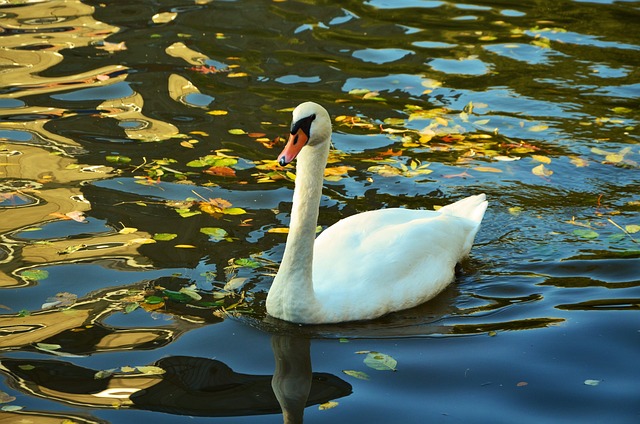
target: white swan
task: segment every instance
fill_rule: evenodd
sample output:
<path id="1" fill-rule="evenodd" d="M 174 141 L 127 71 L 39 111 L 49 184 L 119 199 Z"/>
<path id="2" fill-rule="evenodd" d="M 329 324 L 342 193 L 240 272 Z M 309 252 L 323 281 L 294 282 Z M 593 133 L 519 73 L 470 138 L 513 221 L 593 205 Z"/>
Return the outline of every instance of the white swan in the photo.
<path id="1" fill-rule="evenodd" d="M 314 102 L 304 102 L 294 109 L 289 141 L 277 160 L 284 166 L 297 157 L 297 173 L 290 222 L 290 228 L 281 265 L 268 294 L 266 302 L 267 314 L 293 323 L 316 324 L 372 319 L 391 312 L 416 306 L 436 296 L 454 279 L 454 266 L 469 253 L 487 206 L 484 194 L 469 197 L 435 211 L 402 209 L 398 208 L 370 211 L 351 216 L 328 228 L 315 238 L 324 171 L 328 156 L 332 129 L 329 114 L 324 108 Z"/>

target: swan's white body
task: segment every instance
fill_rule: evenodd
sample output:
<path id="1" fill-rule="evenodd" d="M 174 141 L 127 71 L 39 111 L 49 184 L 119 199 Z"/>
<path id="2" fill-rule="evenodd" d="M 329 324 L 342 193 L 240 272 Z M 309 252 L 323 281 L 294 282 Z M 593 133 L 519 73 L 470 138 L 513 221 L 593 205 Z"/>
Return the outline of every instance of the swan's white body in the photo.
<path id="1" fill-rule="evenodd" d="M 319 105 L 308 102 L 300 105 L 293 112 L 294 125 L 290 141 L 280 157 L 281 163 L 288 163 L 297 155 L 297 173 L 289 233 L 283 259 L 267 298 L 267 311 L 271 316 L 296 323 L 316 324 L 371 319 L 392 312 L 416 306 L 434 297 L 453 281 L 455 265 L 469 253 L 487 206 L 484 194 L 469 197 L 435 211 L 401 209 L 397 208 L 371 211 L 349 217 L 326 229 L 315 240 L 315 234 L 324 173 L 330 145 L 331 123 L 328 113 Z M 293 133 L 297 123 L 307 117 L 312 117 L 306 133 Z"/>

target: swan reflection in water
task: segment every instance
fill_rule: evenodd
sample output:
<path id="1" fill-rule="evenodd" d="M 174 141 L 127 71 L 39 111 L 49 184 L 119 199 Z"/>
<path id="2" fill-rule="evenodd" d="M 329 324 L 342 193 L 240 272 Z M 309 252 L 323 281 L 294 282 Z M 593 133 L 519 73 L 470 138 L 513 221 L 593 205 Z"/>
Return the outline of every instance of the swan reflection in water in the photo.
<path id="1" fill-rule="evenodd" d="M 72 363 L 55 360 L 5 359 L 0 362 L 0 371 L 11 377 L 10 384 L 18 389 L 36 396 L 76 405 L 108 408 L 115 407 L 137 409 L 192 416 L 239 416 L 283 413 L 285 423 L 302 423 L 305 407 L 349 395 L 352 391 L 351 385 L 332 374 L 312 372 L 310 356 L 310 338 L 283 335 L 272 335 L 271 342 L 276 363 L 274 375 L 254 375 L 238 373 L 222 362 L 214 359 L 185 356 L 174 356 L 161 359 L 152 366 L 107 372 L 80 367 Z"/>

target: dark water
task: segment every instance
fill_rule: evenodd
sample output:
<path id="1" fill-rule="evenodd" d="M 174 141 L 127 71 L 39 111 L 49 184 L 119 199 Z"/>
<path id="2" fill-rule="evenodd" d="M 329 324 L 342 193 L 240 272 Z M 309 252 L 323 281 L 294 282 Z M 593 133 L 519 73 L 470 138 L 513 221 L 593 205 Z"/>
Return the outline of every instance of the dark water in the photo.
<path id="1" fill-rule="evenodd" d="M 441 1 L 215 1 L 205 2 L 49 2 L 0 4 L 0 277 L 0 422 L 174 422 L 282 423 L 281 407 L 271 388 L 272 374 L 290 397 L 285 409 L 308 422 L 507 423 L 639 422 L 640 418 L 640 174 L 639 169 L 640 1 L 445 2 Z M 472 253 L 453 285 L 429 304 L 370 322 L 307 328 L 265 320 L 264 299 L 283 250 L 292 190 L 291 175 L 274 164 L 289 124 L 291 108 L 306 99 L 323 103 L 334 117 L 334 150 L 321 206 L 320 223 L 324 227 L 358 211 L 394 206 L 432 208 L 483 191 L 491 203 Z M 367 367 L 363 350 L 385 353 L 397 361 L 396 372 Z M 311 384 L 310 397 L 300 399 L 301 387 Z"/>

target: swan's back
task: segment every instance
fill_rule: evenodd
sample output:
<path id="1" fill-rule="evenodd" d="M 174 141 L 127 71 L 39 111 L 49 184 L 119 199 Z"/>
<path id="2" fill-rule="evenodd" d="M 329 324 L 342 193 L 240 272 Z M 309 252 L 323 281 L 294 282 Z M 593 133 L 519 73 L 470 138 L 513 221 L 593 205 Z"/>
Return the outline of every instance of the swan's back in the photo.
<path id="1" fill-rule="evenodd" d="M 358 214 L 342 220 L 324 231 L 316 240 L 314 247 L 313 274 L 314 290 L 327 315 L 334 314 L 334 321 L 372 318 L 420 304 L 432 298 L 440 292 L 453 280 L 455 265 L 469 253 L 487 206 L 484 194 L 464 199 L 435 211 L 400 209 L 382 209 Z"/>

